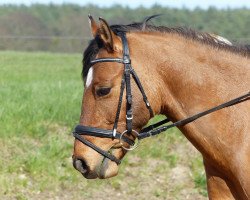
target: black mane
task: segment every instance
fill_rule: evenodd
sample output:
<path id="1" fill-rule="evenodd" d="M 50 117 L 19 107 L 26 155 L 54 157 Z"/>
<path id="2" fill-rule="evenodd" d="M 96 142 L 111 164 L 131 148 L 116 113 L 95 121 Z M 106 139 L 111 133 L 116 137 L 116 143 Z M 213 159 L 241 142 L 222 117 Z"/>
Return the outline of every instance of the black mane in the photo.
<path id="1" fill-rule="evenodd" d="M 239 54 L 246 57 L 250 57 L 250 45 L 230 45 L 223 42 L 217 41 L 210 34 L 206 33 L 199 32 L 189 28 L 183 27 L 179 27 L 171 28 L 163 26 L 159 26 L 149 25 L 147 23 L 148 19 L 154 18 L 152 16 L 147 18 L 141 23 L 134 23 L 127 25 L 115 25 L 109 26 L 116 35 L 120 32 L 154 32 L 171 33 L 178 34 L 184 37 L 198 41 L 205 44 L 210 45 L 216 48 L 218 48 L 238 54 Z M 89 45 L 84 52 L 83 61 L 82 59 L 83 66 L 82 75 L 83 79 L 85 79 L 87 75 L 88 71 L 91 66 L 90 61 L 95 58 L 99 50 L 102 46 L 102 44 L 99 38 L 98 37 L 90 41 Z"/>

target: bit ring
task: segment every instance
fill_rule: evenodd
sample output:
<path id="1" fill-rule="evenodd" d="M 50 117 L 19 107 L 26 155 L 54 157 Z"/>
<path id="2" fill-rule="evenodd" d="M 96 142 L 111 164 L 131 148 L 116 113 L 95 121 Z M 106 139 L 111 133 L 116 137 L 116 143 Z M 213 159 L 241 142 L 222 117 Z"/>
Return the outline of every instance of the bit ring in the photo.
<path id="1" fill-rule="evenodd" d="M 139 136 L 139 133 L 133 129 L 132 128 L 132 133 L 135 133 L 136 134 L 136 138 L 134 142 L 134 145 L 128 148 L 124 146 L 123 146 L 122 138 L 124 134 L 125 134 L 129 131 L 127 130 L 126 130 L 121 134 L 119 139 L 121 144 L 122 144 L 122 146 L 121 147 L 126 150 L 129 151 L 131 151 L 137 148 L 138 147 L 140 142 L 137 136 Z"/>

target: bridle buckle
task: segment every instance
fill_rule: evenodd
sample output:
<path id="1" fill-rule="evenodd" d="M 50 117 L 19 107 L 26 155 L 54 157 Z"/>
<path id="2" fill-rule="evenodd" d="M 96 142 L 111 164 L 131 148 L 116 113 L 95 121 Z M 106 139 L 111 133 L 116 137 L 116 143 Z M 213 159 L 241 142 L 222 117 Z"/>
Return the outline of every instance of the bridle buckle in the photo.
<path id="1" fill-rule="evenodd" d="M 115 129 L 114 128 L 112 133 L 114 138 L 116 137 L 116 134 L 117 130 Z"/>
<path id="2" fill-rule="evenodd" d="M 124 56 L 123 59 L 123 63 L 126 64 L 130 64 L 131 63 L 131 59 L 127 56 Z"/>
<path id="3" fill-rule="evenodd" d="M 130 117 L 129 118 L 126 114 L 126 119 L 128 120 L 132 120 L 133 119 L 133 115 Z"/>

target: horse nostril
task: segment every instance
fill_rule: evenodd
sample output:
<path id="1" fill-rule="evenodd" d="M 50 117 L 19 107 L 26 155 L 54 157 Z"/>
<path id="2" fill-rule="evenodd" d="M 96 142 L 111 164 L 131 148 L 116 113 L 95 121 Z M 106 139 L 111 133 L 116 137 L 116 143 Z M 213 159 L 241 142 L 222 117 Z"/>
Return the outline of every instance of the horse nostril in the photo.
<path id="1" fill-rule="evenodd" d="M 86 163 L 83 159 L 73 159 L 73 165 L 75 168 L 76 169 L 83 174 L 84 174 L 88 171 L 88 167 Z"/>

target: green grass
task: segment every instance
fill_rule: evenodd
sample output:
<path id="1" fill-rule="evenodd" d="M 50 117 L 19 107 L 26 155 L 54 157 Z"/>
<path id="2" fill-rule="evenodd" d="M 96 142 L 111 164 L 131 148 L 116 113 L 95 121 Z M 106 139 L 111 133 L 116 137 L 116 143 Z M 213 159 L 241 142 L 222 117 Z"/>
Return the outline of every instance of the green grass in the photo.
<path id="1" fill-rule="evenodd" d="M 0 130 L 1 137 L 20 134 L 29 134 L 39 136 L 46 134 L 46 128 L 47 124 L 58 122 L 63 124 L 69 126 L 76 122 L 78 117 L 81 100 L 82 90 L 82 84 L 80 76 L 81 68 L 80 59 L 81 61 L 81 55 L 68 55 L 37 53 L 32 54 L 11 52 L 5 52 L 0 54 L 0 71 L 1 75 L 0 84 L 0 93 L 1 91 L 0 102 L 1 106 L 0 115 L 1 119 L 0 126 L 5 128 Z M 12 129 L 14 125 L 15 130 Z"/>
<path id="2" fill-rule="evenodd" d="M 98 198 L 98 190 L 100 197 L 104 193 L 110 193 L 117 199 L 116 195 L 125 191 L 127 195 L 135 196 L 142 195 L 139 191 L 141 187 L 150 188 L 150 195 L 161 198 L 168 198 L 164 192 L 169 190 L 171 186 L 171 170 L 182 164 L 190 166 L 190 170 L 193 175 L 191 181 L 198 192 L 206 196 L 203 169 L 199 156 L 189 155 L 190 160 L 186 162 L 185 155 L 178 154 L 175 150 L 187 142 L 177 129 L 173 129 L 162 135 L 143 141 L 139 147 L 125 158 L 120 168 L 119 176 L 106 180 L 98 180 L 92 181 L 83 179 L 72 167 L 71 158 L 74 140 L 70 133 L 72 129 L 79 119 L 83 89 L 83 84 L 81 78 L 81 55 L 75 54 L 26 53 L 16 52 L 0 52 L 0 145 L 1 149 L 0 158 L 0 199 L 46 199 L 50 198 L 71 199 L 89 199 Z M 156 181 L 161 181 L 161 187 L 151 187 L 148 183 L 158 185 Z M 156 176 L 162 174 L 155 182 L 151 178 Z M 187 186 L 175 186 L 179 191 Z M 179 195 L 175 192 L 173 198 Z"/>
<path id="3" fill-rule="evenodd" d="M 72 175 L 72 168 L 69 162 L 65 162 L 71 157 L 73 139 L 70 134 L 71 129 L 78 121 L 80 111 L 82 91 L 82 83 L 80 75 L 81 71 L 81 55 L 52 54 L 44 53 L 32 53 L 0 52 L 0 106 L 0 136 L 2 145 L 3 154 L 0 159 L 1 172 L 0 185 L 1 190 L 5 193 L 9 193 L 22 188 L 27 188 L 28 180 L 33 178 L 35 184 L 31 183 L 31 189 L 44 190 L 49 187 L 54 188 L 54 183 L 58 184 L 64 180 L 72 180 L 77 177 Z M 27 177 L 20 180 L 18 174 L 24 175 Z"/>
<path id="4" fill-rule="evenodd" d="M 195 185 L 195 187 L 198 189 L 199 193 L 205 196 L 207 196 L 206 183 L 205 173 L 203 169 L 202 170 L 203 164 L 203 163 L 200 159 L 196 158 L 197 159 L 192 159 L 191 166 L 193 172 L 192 176 L 193 174 Z"/>

